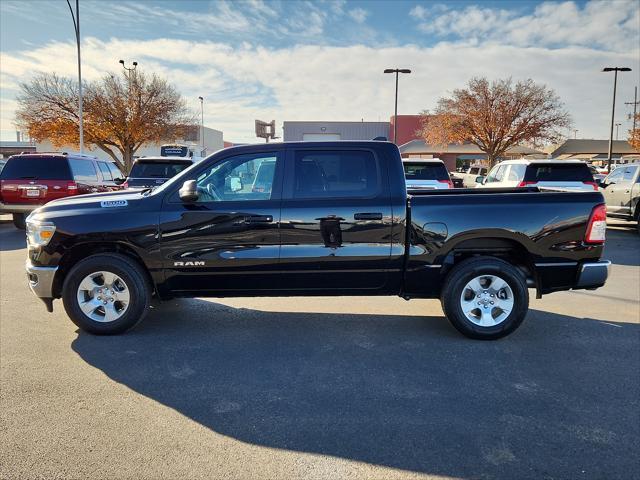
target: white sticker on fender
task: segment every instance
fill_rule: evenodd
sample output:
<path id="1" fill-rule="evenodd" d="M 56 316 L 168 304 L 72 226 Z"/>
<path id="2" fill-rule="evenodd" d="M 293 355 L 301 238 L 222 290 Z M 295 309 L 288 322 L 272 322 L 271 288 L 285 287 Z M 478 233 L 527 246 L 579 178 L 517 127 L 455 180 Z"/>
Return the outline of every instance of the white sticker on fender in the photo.
<path id="1" fill-rule="evenodd" d="M 124 207 L 128 206 L 128 201 L 126 200 L 110 200 L 106 201 L 101 201 L 100 204 L 102 208 Z"/>

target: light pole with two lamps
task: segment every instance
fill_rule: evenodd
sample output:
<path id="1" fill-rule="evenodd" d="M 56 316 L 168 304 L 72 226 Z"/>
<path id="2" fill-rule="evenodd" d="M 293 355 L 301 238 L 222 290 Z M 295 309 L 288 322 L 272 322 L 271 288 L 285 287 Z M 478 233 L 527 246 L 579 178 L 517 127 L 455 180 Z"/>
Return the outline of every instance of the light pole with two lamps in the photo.
<path id="1" fill-rule="evenodd" d="M 614 72 L 614 82 L 613 93 L 612 112 L 611 123 L 609 144 L 608 153 L 608 172 L 611 173 L 612 160 L 613 138 L 613 132 L 615 121 L 614 119 L 615 115 L 615 105 L 617 82 L 617 76 L 618 72 L 630 72 L 632 68 L 624 67 L 606 67 L 602 69 L 602 72 Z"/>
<path id="2" fill-rule="evenodd" d="M 394 142 L 397 146 L 398 143 L 397 138 L 397 120 L 398 98 L 398 81 L 399 73 L 407 74 L 411 73 L 411 69 L 399 69 L 385 69 L 383 73 L 387 74 L 388 73 L 395 73 L 395 98 L 394 121 Z"/>

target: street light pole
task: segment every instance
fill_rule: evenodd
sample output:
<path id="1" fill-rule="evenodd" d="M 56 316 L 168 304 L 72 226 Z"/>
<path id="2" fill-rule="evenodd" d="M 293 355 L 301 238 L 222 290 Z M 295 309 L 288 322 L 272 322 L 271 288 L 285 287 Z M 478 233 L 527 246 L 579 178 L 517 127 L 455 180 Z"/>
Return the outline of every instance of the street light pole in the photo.
<path id="1" fill-rule="evenodd" d="M 202 96 L 197 97 L 199 98 L 201 105 L 201 136 L 202 148 L 201 155 L 204 155 L 205 150 L 204 135 L 204 115 L 203 102 L 204 100 Z"/>
<path id="2" fill-rule="evenodd" d="M 616 131 L 616 141 L 618 140 L 619 126 L 623 125 L 620 123 L 615 123 Z"/>
<path id="3" fill-rule="evenodd" d="M 398 143 L 397 136 L 397 117 L 398 95 L 398 83 L 399 73 L 409 74 L 412 71 L 409 69 L 399 69 L 385 69 L 383 73 L 395 73 L 395 97 L 394 120 L 394 142 L 397 146 Z"/>
<path id="4" fill-rule="evenodd" d="M 601 72 L 614 72 L 614 86 L 613 91 L 612 112 L 610 132 L 609 146 L 608 151 L 608 172 L 611 172 L 612 161 L 613 139 L 613 131 L 615 120 L 614 121 L 615 113 L 615 105 L 617 82 L 617 77 L 618 71 L 625 72 L 631 71 L 631 68 L 625 67 L 605 67 Z"/>
<path id="5" fill-rule="evenodd" d="M 79 99 L 78 103 L 79 119 L 79 143 L 80 153 L 83 153 L 84 146 L 83 123 L 83 95 L 82 86 L 81 63 L 80 31 L 79 6 L 79 0 L 76 0 L 76 9 L 75 16 L 69 0 L 66 0 L 71 14 L 76 38 L 77 48 L 78 75 L 79 83 Z"/>
<path id="6" fill-rule="evenodd" d="M 128 120 L 131 121 L 131 103 L 133 102 L 132 95 L 132 75 L 134 74 L 138 64 L 135 60 L 132 63 L 132 67 L 126 67 L 124 60 L 120 59 L 119 62 L 122 66 L 125 71 L 125 76 L 127 77 L 128 83 L 129 94 L 128 101 L 129 105 L 127 110 L 128 114 Z M 126 165 L 133 160 L 133 145 L 129 144 L 125 147 L 127 147 L 127 153 L 123 159 Z"/>

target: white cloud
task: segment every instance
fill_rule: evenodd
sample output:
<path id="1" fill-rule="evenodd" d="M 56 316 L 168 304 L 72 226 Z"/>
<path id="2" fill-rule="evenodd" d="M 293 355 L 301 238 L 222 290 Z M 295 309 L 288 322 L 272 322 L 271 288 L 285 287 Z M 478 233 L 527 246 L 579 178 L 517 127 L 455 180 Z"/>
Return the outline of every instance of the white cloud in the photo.
<path id="1" fill-rule="evenodd" d="M 581 136 L 606 138 L 610 114 L 611 76 L 598 72 L 604 64 L 630 65 L 635 74 L 619 75 L 618 119 L 622 119 L 626 111 L 623 102 L 629 100 L 637 79 L 638 47 L 619 53 L 579 47 L 557 49 L 494 45 L 481 46 L 441 43 L 432 47 L 409 46 L 377 48 L 362 45 L 345 47 L 319 46 L 294 46 L 287 48 L 272 48 L 170 39 L 139 41 L 113 39 L 107 42 L 88 37 L 83 43 L 83 75 L 89 80 L 101 77 L 107 70 L 119 71 L 118 59 L 124 56 L 137 59 L 140 68 L 166 77 L 183 93 L 195 111 L 199 107 L 197 97 L 205 96 L 205 124 L 224 131 L 226 140 L 253 142 L 253 119 L 258 118 L 268 120 L 275 118 L 280 127 L 282 120 L 387 120 L 392 115 L 394 90 L 391 77 L 381 74 L 384 68 L 395 65 L 411 68 L 414 73 L 401 77 L 399 107 L 400 113 L 416 113 L 434 107 L 438 98 L 463 85 L 472 76 L 531 78 L 555 89 L 573 115 Z M 11 130 L 18 83 L 39 71 L 50 72 L 54 66 L 58 73 L 72 77 L 76 76 L 75 43 L 51 43 L 41 47 L 19 53 L 1 53 L 2 130 Z"/>
<path id="2" fill-rule="evenodd" d="M 358 23 L 364 23 L 369 13 L 367 10 L 360 8 L 354 8 L 356 9 L 349 10 L 348 14 L 352 19 Z"/>
<path id="3" fill-rule="evenodd" d="M 418 21 L 418 28 L 423 32 L 443 37 L 460 39 L 466 42 L 478 44 L 495 43 L 522 46 L 539 46 L 552 47 L 581 46 L 618 51 L 630 51 L 637 48 L 640 38 L 640 2 L 636 0 L 617 0 L 609 2 L 592 0 L 581 6 L 572 1 L 540 3 L 531 14 L 525 14 L 513 9 L 501 9 L 472 5 L 459 9 L 453 9 L 441 4 L 435 5 L 428 9 L 418 5 L 410 11 L 410 15 Z"/>

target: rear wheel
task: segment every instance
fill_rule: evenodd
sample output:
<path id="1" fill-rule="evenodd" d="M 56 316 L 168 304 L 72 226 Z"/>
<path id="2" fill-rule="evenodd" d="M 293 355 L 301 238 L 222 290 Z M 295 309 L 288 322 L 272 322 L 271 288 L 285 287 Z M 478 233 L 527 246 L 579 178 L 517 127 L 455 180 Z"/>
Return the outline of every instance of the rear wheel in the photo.
<path id="1" fill-rule="evenodd" d="M 115 254 L 97 254 L 82 260 L 71 269 L 65 279 L 63 287 L 63 304 L 68 315 L 77 326 L 90 333 L 107 335 L 122 333 L 136 325 L 147 313 L 151 292 L 150 286 L 144 271 L 137 262 L 123 255 Z"/>
<path id="2" fill-rule="evenodd" d="M 462 262 L 454 267 L 444 282 L 441 297 L 442 306 L 446 316 L 457 330 L 471 338 L 487 340 L 497 339 L 506 336 L 519 327 L 527 313 L 529 300 L 526 280 L 520 270 L 504 260 L 486 257 L 477 257 Z"/>
<path id="3" fill-rule="evenodd" d="M 12 218 L 13 216 L 13 223 L 15 227 L 19 229 L 24 230 L 26 229 L 26 218 L 24 213 L 13 213 Z"/>

